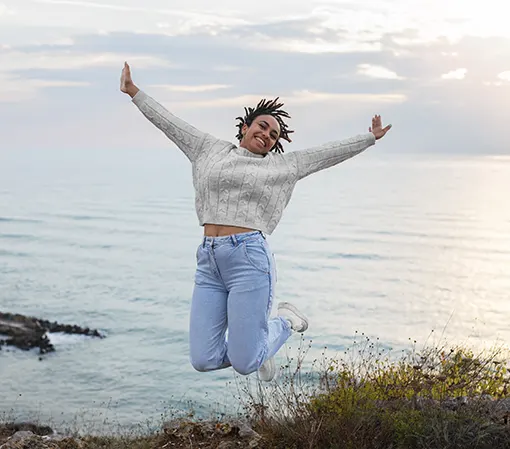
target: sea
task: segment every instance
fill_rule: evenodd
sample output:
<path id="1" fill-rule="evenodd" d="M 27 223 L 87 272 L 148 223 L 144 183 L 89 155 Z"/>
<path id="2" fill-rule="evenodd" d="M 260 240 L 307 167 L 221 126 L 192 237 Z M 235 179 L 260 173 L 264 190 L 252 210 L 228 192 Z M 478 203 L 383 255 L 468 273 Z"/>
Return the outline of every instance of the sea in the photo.
<path id="1" fill-rule="evenodd" d="M 183 155 L 172 148 L 166 150 L 0 151 L 0 310 L 98 329 L 107 336 L 103 339 L 55 334 L 49 335 L 57 351 L 40 357 L 36 350 L 27 352 L 5 347 L 0 352 L 0 418 L 16 420 L 35 420 L 56 425 L 75 423 L 80 427 L 112 423 L 122 426 L 152 423 L 181 412 L 200 415 L 242 412 L 239 398 L 246 382 L 256 382 L 255 376 L 241 377 L 230 369 L 207 373 L 195 372 L 188 360 L 188 324 L 196 255 L 203 231 L 196 218 L 190 165 Z M 278 275 L 275 300 L 292 302 L 308 315 L 311 324 L 304 336 L 294 335 L 276 357 L 280 367 L 302 356 L 302 370 L 315 370 L 321 357 L 343 357 L 359 339 L 375 342 L 387 351 L 398 353 L 441 343 L 479 348 L 507 344 L 510 337 L 510 156 L 370 151 L 299 182 L 278 229 L 267 238 L 276 258 Z"/>

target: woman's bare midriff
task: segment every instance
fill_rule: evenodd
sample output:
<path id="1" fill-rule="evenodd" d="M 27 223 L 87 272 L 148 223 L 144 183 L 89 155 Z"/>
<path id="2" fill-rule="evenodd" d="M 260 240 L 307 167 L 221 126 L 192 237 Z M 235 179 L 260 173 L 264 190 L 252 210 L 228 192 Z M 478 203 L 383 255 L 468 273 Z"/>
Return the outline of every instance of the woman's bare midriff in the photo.
<path id="1" fill-rule="evenodd" d="M 218 237 L 225 236 L 242 233 L 252 232 L 256 230 L 248 228 L 233 226 L 229 226 L 209 224 L 204 224 L 204 235 L 210 237 Z"/>

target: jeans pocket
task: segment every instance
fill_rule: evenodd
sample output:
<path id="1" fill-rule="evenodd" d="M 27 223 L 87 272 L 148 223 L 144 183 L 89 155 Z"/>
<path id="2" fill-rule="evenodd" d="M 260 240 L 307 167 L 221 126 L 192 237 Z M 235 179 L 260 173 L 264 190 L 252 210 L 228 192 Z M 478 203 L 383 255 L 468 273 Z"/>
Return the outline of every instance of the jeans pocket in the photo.
<path id="1" fill-rule="evenodd" d="M 251 266 L 261 272 L 265 273 L 269 273 L 270 265 L 268 256 L 267 251 L 265 247 L 260 241 L 256 240 L 247 240 L 242 243 L 244 254 L 247 260 Z"/>
<path id="2" fill-rule="evenodd" d="M 209 258 L 207 250 L 201 245 L 197 248 L 196 255 L 196 269 L 194 279 L 196 284 L 202 284 L 206 282 L 207 277 L 206 275 L 210 270 Z"/>

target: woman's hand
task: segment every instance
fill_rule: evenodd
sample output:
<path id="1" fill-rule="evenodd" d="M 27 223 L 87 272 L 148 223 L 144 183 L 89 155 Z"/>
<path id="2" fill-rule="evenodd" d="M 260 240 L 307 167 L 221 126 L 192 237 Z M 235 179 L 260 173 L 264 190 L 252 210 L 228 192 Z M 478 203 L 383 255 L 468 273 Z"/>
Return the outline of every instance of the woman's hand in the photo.
<path id="1" fill-rule="evenodd" d="M 132 80 L 131 73 L 129 65 L 125 62 L 122 72 L 120 82 L 120 88 L 121 92 L 126 93 L 132 97 L 134 97 L 139 90 L 133 82 Z"/>
<path id="2" fill-rule="evenodd" d="M 377 140 L 381 138 L 391 129 L 392 125 L 387 125 L 384 129 L 382 126 L 381 116 L 379 115 L 375 115 L 372 119 L 372 125 L 373 126 L 369 127 L 369 132 L 372 132 Z"/>

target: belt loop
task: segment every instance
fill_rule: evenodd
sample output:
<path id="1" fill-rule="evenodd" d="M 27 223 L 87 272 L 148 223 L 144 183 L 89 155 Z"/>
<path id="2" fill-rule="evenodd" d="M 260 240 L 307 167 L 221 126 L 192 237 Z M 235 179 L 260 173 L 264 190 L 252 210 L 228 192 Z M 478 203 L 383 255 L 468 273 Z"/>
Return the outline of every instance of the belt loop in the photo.
<path id="1" fill-rule="evenodd" d="M 235 234 L 231 234 L 231 239 L 234 246 L 237 246 L 238 242 L 238 240 Z"/>
<path id="2" fill-rule="evenodd" d="M 206 240 L 206 238 L 208 237 L 204 236 L 203 239 L 202 247 L 205 248 Z"/>

